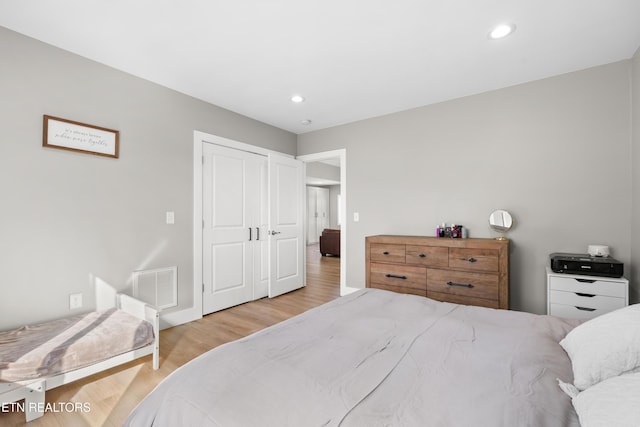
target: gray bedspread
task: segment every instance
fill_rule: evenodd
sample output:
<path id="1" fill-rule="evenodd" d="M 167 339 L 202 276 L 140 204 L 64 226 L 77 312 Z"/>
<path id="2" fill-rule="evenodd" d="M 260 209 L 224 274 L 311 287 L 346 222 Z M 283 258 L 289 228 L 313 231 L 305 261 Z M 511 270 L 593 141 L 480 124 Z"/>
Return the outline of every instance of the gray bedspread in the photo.
<path id="1" fill-rule="evenodd" d="M 333 301 L 243 339 L 223 345 L 202 355 L 175 371 L 141 402 L 124 424 L 129 426 L 447 426 L 580 426 L 571 401 L 558 387 L 556 377 L 572 383 L 573 378 L 569 359 L 558 343 L 576 324 L 553 317 L 437 302 L 426 298 L 371 289 L 366 289 Z"/>

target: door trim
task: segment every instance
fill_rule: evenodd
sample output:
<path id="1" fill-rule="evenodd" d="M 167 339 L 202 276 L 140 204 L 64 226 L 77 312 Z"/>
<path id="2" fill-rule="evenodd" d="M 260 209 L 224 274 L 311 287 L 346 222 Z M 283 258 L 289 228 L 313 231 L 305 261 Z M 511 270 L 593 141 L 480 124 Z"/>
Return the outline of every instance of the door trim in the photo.
<path id="1" fill-rule="evenodd" d="M 346 295 L 361 289 L 346 286 L 347 244 L 347 231 L 348 227 L 347 214 L 347 206 L 348 202 L 347 193 L 347 172 L 346 149 L 338 149 L 330 151 L 322 152 L 296 156 L 296 158 L 306 163 L 314 162 L 329 159 L 340 158 L 340 176 L 341 194 L 343 205 L 340 220 L 341 237 L 340 242 L 340 295 Z M 305 227 L 309 227 L 306 223 L 307 219 L 305 217 Z M 306 202 L 306 192 L 305 194 L 305 204 Z"/>
<path id="2" fill-rule="evenodd" d="M 203 207 L 202 190 L 203 169 L 202 160 L 203 152 L 202 147 L 202 143 L 209 143 L 263 155 L 275 154 L 292 158 L 296 158 L 294 156 L 284 153 L 274 151 L 199 131 L 194 131 L 193 150 L 193 268 L 193 304 L 189 311 L 189 316 L 194 320 L 202 318 L 203 308 L 203 277 L 202 270 L 203 266 L 202 253 L 202 211 Z"/>

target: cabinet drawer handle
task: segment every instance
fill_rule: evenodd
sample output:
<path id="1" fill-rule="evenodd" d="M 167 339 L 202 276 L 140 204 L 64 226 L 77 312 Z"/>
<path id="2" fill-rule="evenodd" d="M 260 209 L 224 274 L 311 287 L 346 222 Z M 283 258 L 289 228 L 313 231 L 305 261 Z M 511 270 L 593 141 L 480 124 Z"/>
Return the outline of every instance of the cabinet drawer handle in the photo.
<path id="1" fill-rule="evenodd" d="M 405 280 L 407 279 L 407 276 L 401 275 L 386 274 L 385 276 L 388 278 L 395 278 Z"/>
<path id="2" fill-rule="evenodd" d="M 595 308 L 589 308 L 585 307 L 575 306 L 576 309 L 583 311 L 587 311 L 592 312 L 596 310 Z"/>
<path id="3" fill-rule="evenodd" d="M 426 254 L 422 253 L 421 252 L 418 256 L 421 258 L 425 258 L 426 256 Z"/>
<path id="4" fill-rule="evenodd" d="M 383 254 L 384 255 L 389 255 L 389 252 L 388 251 L 384 251 Z"/>
<path id="5" fill-rule="evenodd" d="M 472 258 L 467 259 L 467 261 L 473 263 L 477 262 L 477 259 L 476 259 L 472 257 Z"/>
<path id="6" fill-rule="evenodd" d="M 457 283 L 449 281 L 448 283 L 447 281 L 447 285 L 452 286 L 464 287 L 469 288 L 473 288 L 474 286 L 474 285 L 469 283 L 467 284 Z"/>
<path id="7" fill-rule="evenodd" d="M 596 281 L 597 280 L 584 279 L 580 279 L 576 278 L 575 280 L 582 283 L 595 283 Z"/>
<path id="8" fill-rule="evenodd" d="M 575 293 L 575 294 L 581 297 L 587 297 L 592 298 L 590 297 L 595 297 L 595 294 L 580 293 L 576 292 Z"/>

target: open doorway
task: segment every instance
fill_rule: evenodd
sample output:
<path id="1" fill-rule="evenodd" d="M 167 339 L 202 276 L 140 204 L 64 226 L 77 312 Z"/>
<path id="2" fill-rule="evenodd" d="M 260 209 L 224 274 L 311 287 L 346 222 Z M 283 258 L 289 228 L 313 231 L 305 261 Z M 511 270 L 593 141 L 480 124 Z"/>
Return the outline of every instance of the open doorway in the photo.
<path id="1" fill-rule="evenodd" d="M 346 286 L 346 238 L 347 234 L 346 213 L 346 149 L 332 151 L 299 156 L 297 158 L 307 164 L 307 214 L 306 219 L 307 241 L 307 274 L 316 271 L 323 266 L 320 262 L 325 259 L 324 265 L 339 263 L 340 296 L 351 292 Z M 323 245 L 324 254 L 320 248 L 320 238 L 325 230 L 333 235 L 328 236 L 324 243 L 331 243 L 330 249 Z"/>

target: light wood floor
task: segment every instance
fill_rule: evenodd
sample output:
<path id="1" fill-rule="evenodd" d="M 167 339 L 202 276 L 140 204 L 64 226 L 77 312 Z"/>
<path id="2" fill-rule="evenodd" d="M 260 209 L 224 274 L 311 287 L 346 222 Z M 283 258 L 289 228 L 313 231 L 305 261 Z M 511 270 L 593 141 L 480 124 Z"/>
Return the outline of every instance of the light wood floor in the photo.
<path id="1" fill-rule="evenodd" d="M 49 426 L 121 426 L 130 411 L 164 378 L 178 367 L 199 355 L 221 344 L 237 339 L 303 312 L 339 296 L 340 259 L 336 257 L 321 257 L 317 245 L 307 246 L 307 286 L 303 288 L 273 299 L 267 298 L 244 304 L 211 314 L 200 320 L 160 331 L 160 370 L 154 371 L 151 366 L 151 356 L 146 357 L 46 392 L 46 403 L 60 403 L 75 402 L 88 405 L 90 412 L 48 412 L 41 418 L 27 424 L 32 427 Z M 24 413 L 8 412 L 0 406 L 0 426 L 25 425 Z"/>

